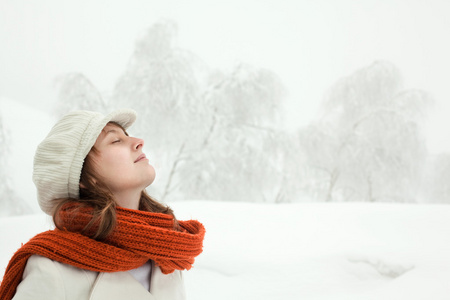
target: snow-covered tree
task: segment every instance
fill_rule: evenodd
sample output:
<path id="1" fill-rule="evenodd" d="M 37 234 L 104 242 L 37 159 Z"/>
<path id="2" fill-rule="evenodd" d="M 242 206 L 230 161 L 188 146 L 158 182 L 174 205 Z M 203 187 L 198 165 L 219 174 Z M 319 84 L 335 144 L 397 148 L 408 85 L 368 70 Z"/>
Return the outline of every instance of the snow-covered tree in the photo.
<path id="1" fill-rule="evenodd" d="M 295 168 L 295 172 L 297 180 L 296 184 L 302 192 L 314 200 L 327 201 L 332 201 L 332 195 L 342 171 L 342 165 L 345 164 L 343 153 L 346 151 L 346 144 L 341 141 L 336 133 L 334 128 L 329 124 L 316 122 L 309 125 L 299 130 L 297 135 L 298 143 L 297 160 L 302 159 L 300 163 L 290 163 L 286 168 L 291 169 Z"/>
<path id="2" fill-rule="evenodd" d="M 228 74 L 210 69 L 192 53 L 177 46 L 176 39 L 178 30 L 175 23 L 163 20 L 149 28 L 138 40 L 130 60 L 124 72 L 119 78 L 108 102 L 109 108 L 131 107 L 138 112 L 140 121 L 131 128 L 130 133 L 144 138 L 148 155 L 157 167 L 157 184 L 150 186 L 150 193 L 161 199 L 183 197 L 261 201 L 274 201 L 282 198 L 281 183 L 282 139 L 279 134 L 283 90 L 280 80 L 273 72 L 241 64 Z M 90 81 L 82 75 L 73 73 L 60 78 L 59 110 L 63 112 L 73 109 L 89 109 L 104 111 L 100 94 Z M 231 184 L 235 192 L 229 193 Z M 220 168 L 227 172 L 217 172 Z"/>
<path id="3" fill-rule="evenodd" d="M 211 82 L 213 87 L 208 96 L 208 103 L 214 110 L 219 115 L 223 118 L 228 119 L 232 122 L 244 126 L 269 127 L 279 127 L 282 115 L 281 115 L 284 96 L 284 89 L 278 76 L 270 70 L 256 68 L 246 64 L 239 64 L 234 68 L 230 74 L 215 75 L 215 81 Z"/>
<path id="4" fill-rule="evenodd" d="M 404 201 L 414 201 L 426 155 L 422 122 L 425 117 L 425 112 L 432 100 L 426 93 L 415 90 L 402 90 L 400 72 L 389 62 L 376 62 L 370 66 L 362 69 L 349 76 L 342 79 L 330 90 L 324 102 L 322 117 L 315 126 L 300 136 L 302 148 L 308 158 L 307 169 L 313 169 L 316 176 L 310 177 L 309 181 L 316 185 L 324 200 Z M 320 184 L 324 180 L 329 184 Z"/>
<path id="5" fill-rule="evenodd" d="M 293 202 L 312 201 L 310 200 L 320 198 L 319 195 L 315 195 L 314 191 L 323 190 L 316 188 L 316 184 L 324 184 L 320 180 L 318 174 L 311 176 L 310 171 L 315 172 L 316 171 L 327 176 L 323 172 L 318 170 L 318 169 L 306 168 L 307 156 L 304 152 L 297 133 L 287 132 L 276 132 L 278 160 L 276 160 L 277 170 L 276 177 L 277 175 L 279 183 L 275 181 L 275 187 L 278 191 L 275 200 L 276 203 L 287 202 Z M 315 182 L 310 181 L 311 177 L 315 179 Z"/>
<path id="6" fill-rule="evenodd" d="M 91 81 L 87 77 L 80 73 L 73 72 L 71 73 L 61 75 L 56 79 L 56 83 L 59 90 L 55 113 L 58 118 L 73 110 L 88 110 L 106 113 L 106 105 L 100 93 Z"/>
<path id="7" fill-rule="evenodd" d="M 398 202 L 415 201 L 420 181 L 420 175 L 423 170 L 427 154 L 424 137 L 420 131 L 418 124 L 408 119 L 402 114 L 396 111 L 381 110 L 357 124 L 353 132 L 354 145 L 351 163 L 348 167 L 348 172 L 352 174 L 351 179 L 345 182 L 345 186 L 351 186 L 355 189 L 359 187 L 362 193 L 361 198 L 367 201 L 393 201 Z"/>
<path id="8" fill-rule="evenodd" d="M 198 151 L 193 155 L 193 159 L 184 163 L 180 174 L 182 189 L 189 197 L 238 201 L 265 201 L 272 202 L 280 200 L 280 188 L 283 176 L 281 171 L 283 136 L 279 129 L 280 113 L 283 96 L 283 87 L 277 76 L 273 72 L 244 65 L 239 65 L 229 74 L 215 74 L 205 95 L 207 106 L 210 112 L 207 133 Z"/>
<path id="9" fill-rule="evenodd" d="M 442 153 L 441 154 L 429 156 L 427 160 L 425 171 L 423 173 L 420 191 L 420 201 L 428 203 L 450 203 L 450 153 Z"/>
<path id="10" fill-rule="evenodd" d="M 165 21 L 153 25 L 136 43 L 135 50 L 124 73 L 120 77 L 116 85 L 111 102 L 115 107 L 128 107 L 136 109 L 140 117 L 140 122 L 132 129 L 135 134 L 145 138 L 152 159 L 158 163 L 158 190 L 151 191 L 156 195 L 163 198 L 173 191 L 173 178 L 177 171 L 180 161 L 185 160 L 193 150 L 197 148 L 204 135 L 205 126 L 204 121 L 206 116 L 200 94 L 201 73 L 202 65 L 193 54 L 176 46 L 177 26 L 171 22 Z"/>
<path id="11" fill-rule="evenodd" d="M 365 116 L 381 108 L 391 107 L 393 98 L 400 90 L 401 86 L 401 78 L 399 70 L 389 62 L 381 61 L 376 61 L 372 65 L 358 70 L 349 76 L 341 78 L 328 92 L 325 97 L 322 107 L 322 115 L 324 120 L 332 122 L 344 131 L 351 130 L 355 123 L 359 122 Z"/>

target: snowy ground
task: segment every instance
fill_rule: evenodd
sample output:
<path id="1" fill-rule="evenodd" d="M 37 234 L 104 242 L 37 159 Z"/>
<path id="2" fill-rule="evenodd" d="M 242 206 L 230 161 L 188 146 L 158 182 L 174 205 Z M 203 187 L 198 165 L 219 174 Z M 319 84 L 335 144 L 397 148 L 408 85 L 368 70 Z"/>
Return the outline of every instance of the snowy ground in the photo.
<path id="1" fill-rule="evenodd" d="M 222 202 L 188 201 L 171 203 L 179 219 L 195 218 L 203 222 L 207 229 L 203 253 L 197 259 L 193 269 L 185 274 L 189 299 L 201 300 L 206 299 L 310 299 L 409 299 L 449 299 L 450 291 L 450 206 L 441 205 L 365 204 L 361 203 L 319 204 L 304 203 L 283 205 Z M 0 218 L 0 266 L 3 271 L 10 257 L 18 247 L 36 233 L 51 227 L 49 219 L 42 214 L 29 216 Z"/>

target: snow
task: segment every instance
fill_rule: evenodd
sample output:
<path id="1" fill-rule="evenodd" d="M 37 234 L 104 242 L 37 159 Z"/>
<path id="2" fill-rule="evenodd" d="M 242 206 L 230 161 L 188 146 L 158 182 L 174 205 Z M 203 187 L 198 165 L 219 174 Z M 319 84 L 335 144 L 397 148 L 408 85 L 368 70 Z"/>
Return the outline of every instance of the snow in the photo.
<path id="1" fill-rule="evenodd" d="M 336 300 L 369 299 L 450 299 L 450 205 L 405 204 L 333 203 L 260 204 L 227 202 L 197 201 L 180 201 L 170 203 L 179 219 L 195 218 L 205 224 L 207 231 L 203 252 L 197 259 L 192 270 L 185 273 L 186 286 L 189 299 L 260 299 L 331 299 Z M 45 113 L 13 100 L 0 97 L 0 112 L 11 139 L 9 162 L 11 179 L 15 192 L 38 212 L 34 186 L 31 180 L 32 161 L 36 147 L 55 122 Z M 14 252 L 34 235 L 52 227 L 51 219 L 41 213 L 31 215 L 0 218 L 0 278 Z M 448 90 L 443 81 L 447 76 L 438 76 L 423 86 L 421 79 L 422 74 L 435 73 L 430 66 L 445 66 L 437 55 L 430 65 L 423 67 L 419 76 L 415 78 L 410 71 L 418 66 L 398 57 L 405 51 L 398 51 L 394 60 L 409 77 L 409 87 L 421 87 L 441 95 Z M 342 74 L 368 61 L 360 57 L 358 62 L 341 61 L 345 68 L 340 65 L 320 86 L 328 86 L 327 81 L 336 80 L 336 74 Z M 430 129 L 434 134 L 436 148 L 444 142 L 437 137 L 446 126 L 440 120 L 448 119 L 447 114 L 441 113 L 432 121 L 439 123 Z M 52 66 L 44 76 L 27 76 L 41 86 L 50 73 L 56 73 Z M 323 89 L 315 83 L 302 86 L 309 88 L 306 94 L 322 93 Z M 329 71 L 329 65 L 322 54 L 320 67 Z M 420 43 L 429 46 L 426 50 L 436 52 L 436 43 Z M 325 73 L 315 66 L 315 77 L 323 77 Z M 11 76 L 9 68 L 8 78 L 18 78 L 11 83 L 22 83 L 23 78 Z M 35 101 L 44 101 L 42 95 L 50 94 L 42 91 Z M 185 39 L 196 41 L 188 33 L 184 32 Z M 26 70 L 38 73 L 25 62 Z M 435 37 L 440 35 L 430 35 L 423 30 L 425 37 Z M 30 87 L 31 95 L 40 89 Z M 97 68 L 104 79 L 104 68 Z M 298 87 L 298 76 L 291 76 Z M 208 28 L 200 21 L 198 28 Z M 212 56 L 217 57 L 217 51 L 209 51 Z M 46 62 L 35 57 L 32 62 Z M 190 32 L 201 38 L 196 29 Z M 208 60 L 206 50 L 200 54 Z M 307 108 L 302 110 L 310 113 L 315 106 L 311 109 Z M 299 68 L 311 73 L 310 68 Z M 256 51 L 247 51 L 251 57 Z M 390 43 L 383 43 L 394 50 Z M 61 47 L 52 47 L 61 52 Z M 261 57 L 253 61 L 258 64 Z M 110 64 L 111 60 L 105 60 L 105 64 Z M 293 63 L 287 63 L 290 70 Z"/>
<path id="2" fill-rule="evenodd" d="M 358 203 L 316 203 L 266 204 L 185 200 L 169 203 L 179 219 L 198 219 L 206 226 L 207 232 L 204 244 L 204 251 L 197 259 L 192 269 L 185 273 L 186 287 L 190 299 L 260 299 L 331 299 L 336 300 L 369 299 L 449 299 L 450 290 L 450 205 Z M 38 211 L 34 185 L 31 180 L 32 160 L 37 144 L 42 140 L 53 124 L 47 113 L 36 110 L 12 100 L 0 98 L 0 111 L 11 139 L 9 163 L 11 167 L 12 181 L 16 192 Z M 0 218 L 0 262 L 1 276 L 14 252 L 36 234 L 53 227 L 49 216 L 39 213 L 33 215 Z"/>
<path id="3" fill-rule="evenodd" d="M 199 202 L 177 203 L 172 205 L 179 217 L 195 216 L 204 222 L 207 229 L 204 252 L 197 260 L 195 267 L 186 278 L 192 299 L 414 299 L 448 299 L 450 272 L 450 206 L 385 204 L 343 203 L 338 204 L 314 203 L 287 204 L 283 205 Z"/>
<path id="4" fill-rule="evenodd" d="M 197 258 L 193 268 L 185 274 L 187 292 L 190 299 L 337 299 L 447 299 L 450 292 L 450 206 L 439 205 L 344 203 L 253 204 L 247 203 L 201 201 L 181 201 L 170 204 L 179 219 L 199 219 L 207 229 L 204 245 L 204 252 Z M 0 262 L 2 271 L 14 251 L 35 234 L 52 227 L 49 218 L 42 214 L 28 216 L 0 218 L 0 235 L 3 241 L 0 250 Z"/>

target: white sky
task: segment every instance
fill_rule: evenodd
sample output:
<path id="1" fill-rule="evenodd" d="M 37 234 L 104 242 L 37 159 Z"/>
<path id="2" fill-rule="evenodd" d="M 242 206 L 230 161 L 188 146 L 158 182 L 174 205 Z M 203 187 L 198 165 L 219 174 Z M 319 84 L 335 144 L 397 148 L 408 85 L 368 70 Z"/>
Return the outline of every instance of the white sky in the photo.
<path id="1" fill-rule="evenodd" d="M 159 20 L 168 18 L 179 25 L 179 46 L 193 51 L 209 65 L 227 70 L 241 62 L 270 69 L 280 76 L 288 91 L 289 122 L 298 125 L 305 125 L 314 117 L 325 92 L 336 80 L 372 63 L 376 60 L 387 60 L 395 64 L 403 75 L 404 87 L 422 89 L 431 93 L 437 101 L 437 108 L 431 117 L 429 145 L 432 151 L 450 150 L 450 141 L 445 132 L 450 114 L 450 91 L 448 82 L 450 77 L 450 1 L 442 0 L 421 1 L 415 0 L 370 1 L 366 0 L 230 0 L 226 1 L 190 0 L 144 0 L 140 1 L 86 0 L 69 1 L 53 0 L 0 0 L 0 95 L 46 108 L 57 96 L 52 82 L 58 74 L 74 71 L 82 72 L 102 91 L 110 90 L 125 67 L 136 40 L 146 29 Z"/>

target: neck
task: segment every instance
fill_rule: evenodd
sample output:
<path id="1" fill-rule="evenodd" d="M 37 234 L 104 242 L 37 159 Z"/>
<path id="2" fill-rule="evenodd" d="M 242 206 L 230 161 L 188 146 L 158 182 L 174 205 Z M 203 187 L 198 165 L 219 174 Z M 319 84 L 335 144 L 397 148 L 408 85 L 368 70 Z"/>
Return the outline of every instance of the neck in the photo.
<path id="1" fill-rule="evenodd" d="M 113 195 L 116 201 L 118 206 L 125 208 L 137 210 L 139 209 L 139 205 L 142 191 L 138 190 L 131 190 L 133 191 L 129 191 L 115 192 Z"/>

